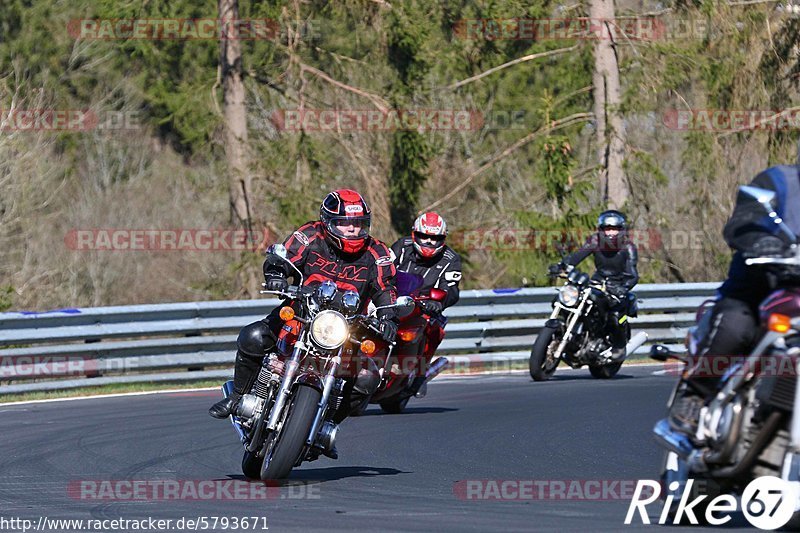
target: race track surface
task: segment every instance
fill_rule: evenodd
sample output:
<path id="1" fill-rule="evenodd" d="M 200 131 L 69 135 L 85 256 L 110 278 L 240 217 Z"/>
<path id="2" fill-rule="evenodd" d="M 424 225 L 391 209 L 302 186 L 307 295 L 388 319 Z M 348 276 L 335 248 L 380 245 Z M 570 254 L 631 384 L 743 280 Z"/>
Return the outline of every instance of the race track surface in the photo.
<path id="1" fill-rule="evenodd" d="M 192 392 L 8 406 L 0 406 L 3 437 L 0 446 L 0 518 L 53 519 L 171 519 L 174 532 L 176 520 L 203 517 L 263 517 L 255 532 L 268 525 L 270 531 L 680 531 L 677 527 L 642 526 L 637 514 L 632 527 L 623 525 L 630 499 L 613 496 L 613 483 L 656 478 L 661 454 L 649 431 L 660 416 L 675 377 L 658 374 L 659 366 L 629 366 L 613 380 L 595 380 L 585 371 L 559 370 L 550 382 L 535 383 L 524 373 L 434 380 L 425 399 L 412 399 L 404 415 L 383 415 L 375 405 L 363 416 L 345 421 L 338 436 L 339 461 L 324 458 L 294 470 L 289 486 L 269 488 L 256 499 L 242 499 L 241 494 L 221 492 L 211 500 L 192 499 L 185 487 L 214 479 L 219 487 L 232 480 L 241 485 L 241 447 L 229 422 L 210 419 L 206 409 L 219 395 L 215 392 Z M 478 480 L 507 480 L 512 488 L 525 480 L 577 482 L 600 481 L 611 485 L 611 499 L 603 501 L 557 497 L 545 498 L 477 499 L 498 494 Z M 180 481 L 182 496 L 165 499 L 120 490 L 126 480 L 157 485 L 160 480 Z M 662 507 L 652 504 L 651 518 L 656 518 Z M 733 528 L 748 526 L 737 519 Z"/>

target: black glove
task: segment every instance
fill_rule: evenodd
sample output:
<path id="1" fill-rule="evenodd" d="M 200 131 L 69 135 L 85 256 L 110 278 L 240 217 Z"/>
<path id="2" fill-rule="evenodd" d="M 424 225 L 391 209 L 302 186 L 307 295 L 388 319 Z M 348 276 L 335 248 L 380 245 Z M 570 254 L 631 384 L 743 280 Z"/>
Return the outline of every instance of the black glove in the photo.
<path id="1" fill-rule="evenodd" d="M 287 290 L 289 284 L 286 278 L 276 275 L 267 275 L 265 278 L 265 289 L 269 291 L 283 291 Z"/>
<path id="2" fill-rule="evenodd" d="M 615 297 L 620 300 L 624 299 L 628 291 L 624 286 L 614 285 L 608 285 L 607 288 L 607 292 L 611 295 Z"/>
<path id="3" fill-rule="evenodd" d="M 398 326 L 394 321 L 390 320 L 381 320 L 379 330 L 380 328 L 382 339 L 388 343 L 393 343 L 396 337 Z"/>
<path id="4" fill-rule="evenodd" d="M 429 314 L 435 315 L 441 313 L 443 309 L 443 305 L 441 302 L 434 300 L 421 300 L 417 303 L 423 311 Z"/>
<path id="5" fill-rule="evenodd" d="M 788 247 L 779 237 L 768 235 L 757 240 L 744 254 L 747 257 L 783 257 Z"/>
<path id="6" fill-rule="evenodd" d="M 560 263 L 550 265 L 548 268 L 548 274 L 552 276 L 557 276 L 562 271 L 566 269 L 566 265 L 562 262 L 558 262 Z"/>

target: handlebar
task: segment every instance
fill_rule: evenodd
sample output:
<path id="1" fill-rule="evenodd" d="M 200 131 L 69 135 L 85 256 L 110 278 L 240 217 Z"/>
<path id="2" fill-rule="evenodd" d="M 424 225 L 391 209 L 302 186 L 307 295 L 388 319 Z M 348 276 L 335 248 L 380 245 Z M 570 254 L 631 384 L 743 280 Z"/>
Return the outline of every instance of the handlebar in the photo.
<path id="1" fill-rule="evenodd" d="M 749 258 L 745 260 L 745 264 L 749 266 L 752 265 L 777 265 L 800 266 L 800 248 L 793 244 L 794 255 L 790 257 L 761 257 Z"/>

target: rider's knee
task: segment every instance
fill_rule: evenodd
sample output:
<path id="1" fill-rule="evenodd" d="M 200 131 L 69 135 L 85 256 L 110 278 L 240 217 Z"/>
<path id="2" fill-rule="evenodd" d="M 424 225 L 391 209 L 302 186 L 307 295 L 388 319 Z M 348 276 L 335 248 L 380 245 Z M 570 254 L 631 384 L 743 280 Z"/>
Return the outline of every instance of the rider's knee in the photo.
<path id="1" fill-rule="evenodd" d="M 274 341 L 272 333 L 264 321 L 258 321 L 247 325 L 242 328 L 237 339 L 237 349 L 244 355 L 253 358 L 263 357 L 267 351 L 274 345 Z"/>

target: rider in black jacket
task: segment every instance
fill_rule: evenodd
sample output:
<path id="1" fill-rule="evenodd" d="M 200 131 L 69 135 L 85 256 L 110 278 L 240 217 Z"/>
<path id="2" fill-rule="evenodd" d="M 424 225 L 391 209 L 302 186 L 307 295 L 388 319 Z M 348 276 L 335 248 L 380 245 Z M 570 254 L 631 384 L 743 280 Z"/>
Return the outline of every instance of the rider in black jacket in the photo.
<path id="1" fill-rule="evenodd" d="M 772 290 L 772 280 L 768 269 L 758 266 L 747 266 L 744 261 L 748 257 L 784 256 L 791 244 L 755 201 L 739 198 L 723 232 L 725 240 L 734 251 L 727 279 L 718 290 L 719 300 L 715 303 L 710 319 L 710 332 L 700 343 L 698 356 L 739 356 L 750 352 L 759 337 L 758 316 L 758 305 Z M 769 167 L 757 176 L 749 185 L 776 192 L 775 211 L 796 235 L 800 235 L 800 175 L 795 165 Z M 680 391 L 671 411 L 671 419 L 677 428 L 689 432 L 693 431 L 705 397 L 713 394 L 721 375 L 690 377 L 687 388 Z M 727 361 L 720 360 L 713 368 L 724 370 Z"/>
<path id="2" fill-rule="evenodd" d="M 391 247 L 397 270 L 422 276 L 423 280 L 422 289 L 438 288 L 447 292 L 447 296 L 443 302 L 431 300 L 423 300 L 420 304 L 427 313 L 438 316 L 445 309 L 455 304 L 459 299 L 459 283 L 462 277 L 460 256 L 445 243 L 447 231 L 445 220 L 435 212 L 428 212 L 418 217 L 414 223 L 411 236 L 398 239 Z"/>
<path id="3" fill-rule="evenodd" d="M 627 341 L 627 329 L 619 325 L 619 319 L 632 311 L 635 304 L 635 296 L 629 292 L 638 283 L 639 277 L 637 269 L 638 254 L 636 247 L 630 240 L 627 233 L 627 220 L 621 212 L 614 210 L 608 210 L 599 215 L 596 233 L 590 236 L 582 247 L 564 260 L 564 264 L 576 266 L 590 255 L 593 255 L 596 269 L 592 279 L 606 281 L 607 292 L 618 301 L 612 301 L 609 317 L 609 328 L 612 333 L 612 357 L 620 357 L 625 355 L 625 345 Z"/>

